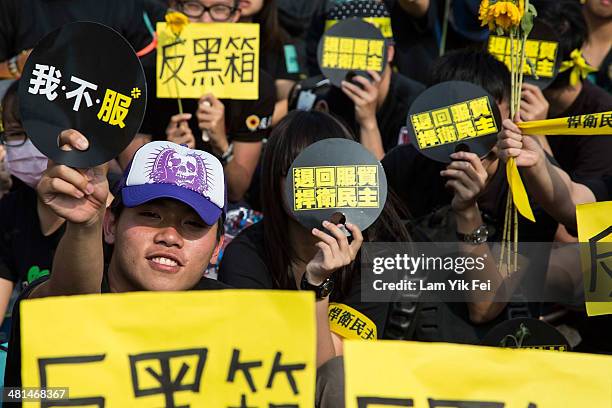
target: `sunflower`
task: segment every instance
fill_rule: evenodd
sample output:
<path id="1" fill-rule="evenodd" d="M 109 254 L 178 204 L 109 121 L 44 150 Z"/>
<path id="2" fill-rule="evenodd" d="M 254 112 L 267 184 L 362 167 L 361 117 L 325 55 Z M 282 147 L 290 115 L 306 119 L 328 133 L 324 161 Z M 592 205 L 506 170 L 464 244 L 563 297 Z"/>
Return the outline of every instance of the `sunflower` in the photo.
<path id="1" fill-rule="evenodd" d="M 180 12 L 176 11 L 170 11 L 165 15 L 165 19 L 168 27 L 174 35 L 178 37 L 181 33 L 183 29 L 189 22 L 188 17 L 184 14 Z"/>
<path id="2" fill-rule="evenodd" d="M 490 4 L 489 0 L 483 0 L 481 3 L 479 13 L 479 18 L 482 22 L 482 25 L 488 24 L 490 30 L 493 30 L 497 27 L 501 28 L 505 31 L 507 31 L 511 28 L 518 27 L 524 14 L 524 0 L 518 0 L 518 5 L 513 1 L 498 1 L 492 4 Z"/>

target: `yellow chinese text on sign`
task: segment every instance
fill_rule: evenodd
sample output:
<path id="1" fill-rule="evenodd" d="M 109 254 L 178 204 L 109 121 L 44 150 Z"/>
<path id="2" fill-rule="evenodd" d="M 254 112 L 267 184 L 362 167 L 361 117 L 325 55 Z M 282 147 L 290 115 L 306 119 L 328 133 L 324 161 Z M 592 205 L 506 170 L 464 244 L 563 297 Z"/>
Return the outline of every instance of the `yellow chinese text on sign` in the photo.
<path id="1" fill-rule="evenodd" d="M 430 111 L 415 114 L 410 116 L 411 121 L 420 150 L 473 138 L 489 135 L 498 132 L 498 128 L 495 119 L 488 97 L 481 97 L 472 100 Z"/>
<path id="2" fill-rule="evenodd" d="M 157 77 L 157 98 L 198 98 L 207 93 L 213 93 L 217 98 L 253 100 L 258 99 L 259 67 L 259 25 L 243 23 L 193 23 L 185 26 L 179 37 L 175 36 L 165 23 L 158 23 L 157 28 L 158 41 L 156 79 Z"/>
<path id="3" fill-rule="evenodd" d="M 85 406 L 127 407 L 202 406 L 212 407 L 253 406 L 288 406 L 313 407 L 316 341 L 314 314 L 313 294 L 266 291 L 233 291 L 174 293 L 143 293 L 79 296 L 29 300 L 22 303 L 22 375 L 24 387 L 68 388 L 72 405 Z M 40 406 L 31 402 L 23 407 Z"/>
<path id="4" fill-rule="evenodd" d="M 332 36 L 325 36 L 323 42 L 321 68 L 349 70 L 359 70 L 363 71 L 370 70 L 381 72 L 386 62 L 383 59 L 385 43 L 383 40 L 352 38 Z"/>
<path id="5" fill-rule="evenodd" d="M 378 165 L 356 165 L 353 166 L 294 167 L 293 171 L 294 211 L 311 210 L 317 210 L 331 208 L 379 208 L 380 200 L 378 169 Z"/>
<path id="6" fill-rule="evenodd" d="M 552 78 L 554 74 L 558 50 L 558 42 L 535 40 L 527 40 L 525 47 L 525 60 L 523 74 L 531 76 L 538 78 Z M 514 53 L 517 54 L 521 52 L 521 41 L 515 39 L 513 45 L 508 37 L 490 35 L 489 38 L 488 47 L 489 52 L 502 62 L 506 64 L 509 70 L 511 70 L 511 63 L 512 45 L 514 48 Z"/>
<path id="7" fill-rule="evenodd" d="M 518 350 L 437 343 L 344 341 L 346 408 L 414 407 L 419 408 L 483 407 L 500 408 L 547 408 L 612 407 L 612 357 L 536 350 Z"/>
<path id="8" fill-rule="evenodd" d="M 576 213 L 581 254 L 581 260 L 584 273 L 584 287 L 587 312 L 589 316 L 608 314 L 612 314 L 612 202 L 601 202 L 577 206 Z"/>

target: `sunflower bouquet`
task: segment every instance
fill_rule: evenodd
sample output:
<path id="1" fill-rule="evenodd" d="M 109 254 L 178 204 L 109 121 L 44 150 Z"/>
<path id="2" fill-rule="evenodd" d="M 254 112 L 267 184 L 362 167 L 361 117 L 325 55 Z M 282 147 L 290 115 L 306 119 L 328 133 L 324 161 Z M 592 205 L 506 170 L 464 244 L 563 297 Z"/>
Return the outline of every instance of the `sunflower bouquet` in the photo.
<path id="1" fill-rule="evenodd" d="M 530 0 L 482 0 L 479 11 L 479 18 L 483 26 L 488 26 L 489 30 L 499 35 L 508 36 L 510 40 L 511 90 L 510 110 L 513 121 L 520 110 L 522 84 L 526 61 L 525 54 L 525 44 L 532 29 L 537 12 Z M 503 266 L 507 266 L 507 273 L 513 272 L 518 269 L 518 213 L 535 223 L 535 219 L 515 161 L 512 157 L 507 164 L 506 171 L 510 189 L 507 200 L 501 252 L 499 263 L 500 272 Z M 511 250 L 511 243 L 514 243 L 514 251 Z M 512 260 L 511 252 L 515 252 Z M 507 258 L 503 257 L 507 254 Z"/>

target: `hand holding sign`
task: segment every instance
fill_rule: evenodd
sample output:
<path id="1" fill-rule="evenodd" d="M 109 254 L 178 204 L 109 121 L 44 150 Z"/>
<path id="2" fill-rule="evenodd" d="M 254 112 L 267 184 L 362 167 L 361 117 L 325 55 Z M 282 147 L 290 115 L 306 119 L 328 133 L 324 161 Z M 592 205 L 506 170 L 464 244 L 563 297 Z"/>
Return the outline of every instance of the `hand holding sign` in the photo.
<path id="1" fill-rule="evenodd" d="M 478 198 L 485 188 L 488 177 L 487 172 L 480 159 L 476 154 L 467 152 L 457 152 L 450 155 L 453 160 L 441 174 L 444 177 L 449 178 L 445 185 L 454 191 L 454 196 L 451 203 L 452 209 L 456 212 L 461 212 L 475 205 Z"/>
<path id="2" fill-rule="evenodd" d="M 520 117 L 522 121 L 528 121 L 543 120 L 547 119 L 549 110 L 549 104 L 539 87 L 528 83 L 523 83 L 521 96 Z"/>
<path id="3" fill-rule="evenodd" d="M 349 223 L 345 224 L 347 229 L 351 232 L 353 238 L 350 245 L 346 236 L 339 226 L 325 220 L 322 224 L 330 233 L 330 235 L 316 228 L 312 229 L 312 234 L 320 240 L 316 245 L 319 249 L 315 256 L 306 266 L 306 272 L 309 282 L 315 285 L 320 285 L 337 270 L 348 265 L 354 261 L 363 241 L 363 237 L 361 232 L 357 226 Z"/>
<path id="4" fill-rule="evenodd" d="M 50 160 L 48 168 L 42 177 L 37 187 L 37 191 L 41 201 L 46 205 L 58 216 L 65 219 L 69 222 L 90 225 L 102 219 L 104 213 L 109 192 L 109 187 L 106 175 L 109 167 L 105 164 L 86 170 L 79 170 L 63 165 L 55 163 Z M 61 133 L 59 138 L 60 148 L 81 151 L 87 149 L 89 143 L 85 137 L 77 131 L 71 129 Z"/>
<path id="5" fill-rule="evenodd" d="M 375 71 L 368 71 L 368 73 L 372 78 L 373 82 L 365 77 L 356 75 L 350 80 L 342 80 L 341 85 L 342 91 L 352 100 L 355 106 L 355 117 L 358 124 L 362 127 L 368 127 L 377 126 L 376 112 L 379 93 L 379 89 L 381 81 L 381 76 Z"/>
<path id="6" fill-rule="evenodd" d="M 196 113 L 199 128 L 203 131 L 203 138 L 205 131 L 213 146 L 224 152 L 228 144 L 225 123 L 225 107 L 223 103 L 212 94 L 208 93 L 200 98 L 198 109 Z"/>
<path id="7" fill-rule="evenodd" d="M 498 141 L 497 145 L 498 149 L 497 155 L 502 161 L 507 162 L 510 158 L 514 157 L 518 167 L 534 167 L 544 162 L 545 158 L 544 152 L 541 146 L 533 137 L 523 134 L 520 128 L 513 122 L 509 118 L 503 121 L 503 128 L 498 137 Z"/>
<path id="8" fill-rule="evenodd" d="M 169 124 L 166 130 L 166 136 L 168 141 L 183 145 L 183 144 L 192 149 L 195 147 L 195 138 L 187 121 L 192 118 L 192 114 L 186 113 L 188 114 L 179 114 L 172 116 Z"/>

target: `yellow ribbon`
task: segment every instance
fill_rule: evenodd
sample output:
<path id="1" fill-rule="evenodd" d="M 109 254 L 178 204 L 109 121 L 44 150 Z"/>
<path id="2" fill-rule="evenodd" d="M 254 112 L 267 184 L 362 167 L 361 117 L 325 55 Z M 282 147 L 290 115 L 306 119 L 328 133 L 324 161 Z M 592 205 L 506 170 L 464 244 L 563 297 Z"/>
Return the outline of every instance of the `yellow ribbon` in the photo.
<path id="1" fill-rule="evenodd" d="M 330 330 L 345 339 L 356 340 L 377 340 L 377 328 L 374 322 L 362 313 L 344 304 L 338 303 L 329 303 L 328 315 Z"/>
<path id="2" fill-rule="evenodd" d="M 519 213 L 528 220 L 535 222 L 535 218 L 529 202 L 528 196 L 524 185 L 521 178 L 514 158 L 511 158 L 507 163 L 506 168 L 507 178 L 512 195 L 513 201 Z"/>
<path id="3" fill-rule="evenodd" d="M 534 135 L 605 135 L 612 135 L 612 111 L 599 113 L 591 114 L 570 117 L 519 123 L 517 125 L 523 133 Z M 534 222 L 536 221 L 529 203 L 527 192 L 521 178 L 514 157 L 507 162 L 506 170 L 507 176 L 514 203 L 522 216 Z"/>
<path id="4" fill-rule="evenodd" d="M 570 85 L 574 86 L 578 84 L 581 79 L 586 79 L 589 74 L 597 71 L 597 69 L 587 64 L 587 63 L 579 49 L 575 49 L 570 55 L 571 60 L 562 62 L 559 72 L 564 72 L 568 70 L 572 69 L 570 76 Z"/>
<path id="5" fill-rule="evenodd" d="M 612 135 L 612 111 L 583 115 L 554 119 L 516 123 L 524 134 L 553 136 L 551 135 L 581 135 L 585 136 L 592 135 Z"/>

